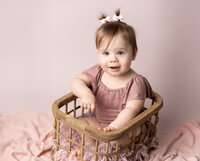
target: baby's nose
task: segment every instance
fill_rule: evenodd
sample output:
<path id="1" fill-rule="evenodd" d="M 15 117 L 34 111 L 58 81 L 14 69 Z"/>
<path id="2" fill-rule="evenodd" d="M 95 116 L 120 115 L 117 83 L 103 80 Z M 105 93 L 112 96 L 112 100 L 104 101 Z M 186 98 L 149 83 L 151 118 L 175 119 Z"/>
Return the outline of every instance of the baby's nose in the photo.
<path id="1" fill-rule="evenodd" d="M 110 62 L 117 62 L 118 60 L 115 54 L 112 54 L 110 58 Z"/>
<path id="2" fill-rule="evenodd" d="M 111 63 L 118 62 L 117 58 L 114 58 L 110 59 L 110 61 Z"/>
<path id="3" fill-rule="evenodd" d="M 118 62 L 118 59 L 117 58 L 113 58 L 109 60 L 111 61 L 109 62 L 113 63 Z"/>

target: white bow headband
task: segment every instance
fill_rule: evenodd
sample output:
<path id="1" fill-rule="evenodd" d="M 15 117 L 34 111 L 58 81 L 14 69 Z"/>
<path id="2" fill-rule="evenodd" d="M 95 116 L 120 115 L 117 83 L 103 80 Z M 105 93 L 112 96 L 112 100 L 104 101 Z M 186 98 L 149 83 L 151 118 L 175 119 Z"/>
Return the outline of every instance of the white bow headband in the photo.
<path id="1" fill-rule="evenodd" d="M 115 15 L 112 17 L 113 21 L 120 21 L 124 18 L 123 17 L 122 15 L 116 16 L 118 15 Z M 111 19 L 108 15 L 107 17 L 99 21 L 102 23 L 102 24 L 106 22 L 110 22 L 111 20 Z"/>

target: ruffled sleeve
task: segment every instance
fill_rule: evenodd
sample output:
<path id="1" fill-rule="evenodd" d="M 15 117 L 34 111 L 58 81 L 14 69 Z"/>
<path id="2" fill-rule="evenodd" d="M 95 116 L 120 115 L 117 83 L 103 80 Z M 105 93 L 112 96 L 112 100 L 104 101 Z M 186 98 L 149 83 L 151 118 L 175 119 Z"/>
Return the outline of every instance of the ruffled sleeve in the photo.
<path id="1" fill-rule="evenodd" d="M 140 75 L 135 76 L 133 79 L 132 79 L 127 87 L 127 91 L 125 95 L 125 98 L 123 102 L 124 104 L 129 101 L 134 100 L 145 100 L 147 98 L 153 98 L 154 96 L 154 94 L 150 85 L 147 79 L 144 77 Z"/>
<path id="2" fill-rule="evenodd" d="M 84 74 L 90 79 L 93 93 L 95 94 L 97 89 L 99 78 L 100 80 L 100 75 L 102 70 L 100 65 L 98 64 L 96 65 L 95 65 L 92 67 L 82 72 Z"/>

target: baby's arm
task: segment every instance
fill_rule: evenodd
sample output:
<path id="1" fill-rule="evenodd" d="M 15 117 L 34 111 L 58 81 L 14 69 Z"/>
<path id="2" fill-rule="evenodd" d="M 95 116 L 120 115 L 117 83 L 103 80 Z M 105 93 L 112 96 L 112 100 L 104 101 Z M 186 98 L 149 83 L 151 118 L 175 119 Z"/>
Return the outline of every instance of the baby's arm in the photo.
<path id="1" fill-rule="evenodd" d="M 142 109 L 144 105 L 145 100 L 131 100 L 133 101 L 128 101 L 125 108 L 119 113 L 116 119 L 112 122 L 111 123 L 109 126 L 103 129 L 105 131 L 110 131 L 114 129 L 116 129 L 124 125 L 138 114 Z"/>
<path id="2" fill-rule="evenodd" d="M 89 88 L 89 87 L 91 84 L 91 82 L 89 78 L 84 74 L 81 74 L 77 76 L 72 80 L 71 87 L 71 89 L 74 95 L 75 95 L 81 99 L 80 104 L 82 108 L 86 108 L 93 111 L 95 110 L 95 97 L 92 92 Z"/>

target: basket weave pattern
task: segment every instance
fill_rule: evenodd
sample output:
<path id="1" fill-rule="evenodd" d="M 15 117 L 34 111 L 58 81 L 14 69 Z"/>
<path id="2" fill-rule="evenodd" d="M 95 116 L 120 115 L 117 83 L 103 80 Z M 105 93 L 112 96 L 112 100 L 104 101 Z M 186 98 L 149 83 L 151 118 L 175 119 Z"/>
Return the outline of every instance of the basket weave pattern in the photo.
<path id="1" fill-rule="evenodd" d="M 84 161 L 83 157 L 84 155 L 84 151 L 88 151 L 94 154 L 94 160 L 97 161 L 99 156 L 104 156 L 104 160 L 107 161 L 110 156 L 114 156 L 116 161 L 118 160 L 118 154 L 128 149 L 134 150 L 136 142 L 137 143 L 148 145 L 156 135 L 157 129 L 156 129 L 159 119 L 159 115 L 158 117 L 159 111 L 163 105 L 163 101 L 160 95 L 154 92 L 155 96 L 154 100 L 151 106 L 128 122 L 127 124 L 120 128 L 110 132 L 106 132 L 97 129 L 77 119 L 79 116 L 84 117 L 86 110 L 82 109 L 78 104 L 78 99 L 74 94 L 70 93 L 64 96 L 57 100 L 53 103 L 52 110 L 54 117 L 54 138 L 55 142 L 54 143 L 56 147 L 57 152 L 60 148 L 64 150 L 69 154 L 71 153 L 72 149 L 72 144 L 77 146 L 81 148 L 81 152 L 80 156 L 77 156 L 79 159 Z M 131 133 L 132 138 L 131 142 L 124 146 L 123 147 L 119 146 L 119 139 L 125 135 L 129 135 L 127 134 Z M 92 148 L 86 145 L 85 144 L 85 136 L 95 139 L 95 147 Z M 73 140 L 72 133 L 73 130 L 77 131 L 81 136 L 81 142 L 77 142 Z M 65 134 L 61 133 L 61 125 L 68 125 L 69 135 L 65 137 Z M 105 152 L 98 151 L 98 147 L 100 142 L 105 142 L 106 147 Z M 68 143 L 68 149 L 60 144 L 60 138 L 65 139 Z M 111 142 L 115 141 L 115 150 L 113 151 L 108 150 Z M 136 128 L 141 126 L 141 131 L 139 135 L 136 135 Z M 54 160 L 54 152 L 52 149 L 52 160 Z M 78 112 L 80 113 L 78 116 Z"/>

